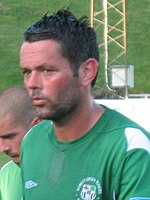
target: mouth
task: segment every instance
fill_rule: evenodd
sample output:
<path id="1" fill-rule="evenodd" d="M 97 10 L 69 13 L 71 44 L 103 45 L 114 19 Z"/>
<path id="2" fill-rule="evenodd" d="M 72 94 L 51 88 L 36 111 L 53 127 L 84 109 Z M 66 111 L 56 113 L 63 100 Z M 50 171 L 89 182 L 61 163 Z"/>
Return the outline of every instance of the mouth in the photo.
<path id="1" fill-rule="evenodd" d="M 42 106 L 44 104 L 45 100 L 43 98 L 35 97 L 33 99 L 32 97 L 32 102 L 34 106 Z"/>
<path id="2" fill-rule="evenodd" d="M 18 163 L 19 159 L 19 156 L 10 156 L 12 160 L 16 163 Z"/>

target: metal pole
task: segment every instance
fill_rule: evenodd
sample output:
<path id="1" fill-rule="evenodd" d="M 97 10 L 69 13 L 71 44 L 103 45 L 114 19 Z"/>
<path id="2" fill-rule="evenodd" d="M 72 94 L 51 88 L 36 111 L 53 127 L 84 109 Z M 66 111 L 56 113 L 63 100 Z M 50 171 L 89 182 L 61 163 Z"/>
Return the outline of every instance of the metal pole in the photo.
<path id="1" fill-rule="evenodd" d="M 127 46 L 126 37 L 127 39 L 126 32 L 126 9 L 125 0 L 123 0 L 123 17 L 124 15 L 123 20 L 123 25 L 124 39 L 124 62 L 126 66 L 125 71 L 125 77 L 126 75 L 125 80 L 126 78 L 125 83 L 125 98 L 128 98 L 128 74 L 127 59 Z"/>
<path id="2" fill-rule="evenodd" d="M 94 22 L 93 24 L 94 20 L 94 0 L 91 0 L 91 1 L 90 5 L 91 3 L 90 8 L 90 22 L 92 28 L 93 26 Z"/>
<path id="3" fill-rule="evenodd" d="M 108 44 L 107 40 L 108 32 L 108 21 L 107 6 L 107 0 L 105 0 L 103 1 L 104 11 L 104 39 L 105 53 L 104 52 L 105 56 L 105 67 L 104 65 L 105 69 L 105 84 L 107 89 L 108 87 Z"/>

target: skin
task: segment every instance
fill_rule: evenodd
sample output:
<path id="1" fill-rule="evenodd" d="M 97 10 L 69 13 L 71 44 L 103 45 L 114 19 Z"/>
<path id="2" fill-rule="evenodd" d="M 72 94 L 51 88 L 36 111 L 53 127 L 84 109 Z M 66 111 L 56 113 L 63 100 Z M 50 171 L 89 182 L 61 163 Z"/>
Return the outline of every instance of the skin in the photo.
<path id="1" fill-rule="evenodd" d="M 16 125 L 13 121 L 10 115 L 9 114 L 0 119 L 0 152 L 6 153 L 16 164 L 19 164 L 20 160 L 19 155 L 20 157 L 20 148 L 21 142 L 27 130 L 25 130 L 22 126 L 18 124 Z"/>
<path id="2" fill-rule="evenodd" d="M 39 41 L 30 43 L 26 42 L 23 43 L 21 49 L 21 57 L 20 61 L 21 69 L 24 75 L 24 83 L 32 99 L 33 104 L 36 108 L 39 117 L 45 119 L 51 119 L 54 123 L 54 127 L 57 138 L 61 141 L 68 141 L 76 139 L 80 137 L 88 131 L 96 122 L 103 113 L 104 109 L 96 104 L 91 97 L 91 83 L 95 76 L 98 69 L 98 64 L 96 60 L 92 58 L 85 61 L 81 66 L 78 73 L 78 76 L 74 76 L 74 75 L 69 62 L 64 56 L 62 56 L 60 44 L 56 41 L 52 40 L 43 40 Z"/>

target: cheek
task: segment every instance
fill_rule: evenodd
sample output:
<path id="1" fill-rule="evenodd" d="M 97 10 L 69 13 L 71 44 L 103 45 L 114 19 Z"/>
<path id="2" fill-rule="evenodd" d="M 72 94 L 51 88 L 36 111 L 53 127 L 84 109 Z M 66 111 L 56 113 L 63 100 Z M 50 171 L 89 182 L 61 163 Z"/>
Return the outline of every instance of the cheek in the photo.
<path id="1" fill-rule="evenodd" d="M 24 84 L 26 88 L 27 86 L 27 81 L 24 77 Z"/>
<path id="2" fill-rule="evenodd" d="M 13 152 L 19 153 L 20 151 L 20 141 L 16 140 L 12 140 L 10 143 L 11 149 Z"/>
<path id="3" fill-rule="evenodd" d="M 23 135 L 19 135 L 18 139 L 17 137 L 16 140 L 14 142 L 18 148 L 19 147 L 20 147 L 24 136 Z"/>
<path id="4" fill-rule="evenodd" d="M 48 94 L 52 94 L 52 95 L 62 91 L 67 87 L 68 87 L 67 84 L 68 86 L 69 78 L 67 77 L 61 77 L 61 78 L 53 80 L 47 80 L 43 82 L 43 87 Z"/>
<path id="5" fill-rule="evenodd" d="M 30 93 L 31 93 L 29 86 L 28 88 L 28 82 L 26 78 L 24 78 L 24 85 L 28 92 L 30 97 Z"/>

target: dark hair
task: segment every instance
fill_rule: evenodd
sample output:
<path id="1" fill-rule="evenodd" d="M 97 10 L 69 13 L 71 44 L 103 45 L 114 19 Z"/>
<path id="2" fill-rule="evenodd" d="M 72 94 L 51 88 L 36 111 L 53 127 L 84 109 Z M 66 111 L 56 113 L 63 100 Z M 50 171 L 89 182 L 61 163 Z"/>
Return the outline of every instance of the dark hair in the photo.
<path id="1" fill-rule="evenodd" d="M 43 17 L 43 18 L 35 23 L 25 31 L 24 36 L 24 40 L 28 42 L 33 42 L 41 40 L 49 39 L 53 39 L 59 42 L 61 46 L 62 54 L 62 55 L 68 59 L 75 74 L 76 75 L 78 74 L 78 70 L 82 62 L 86 61 L 89 58 L 95 58 L 99 63 L 99 52 L 96 34 L 93 28 L 89 26 L 88 22 L 87 21 L 87 17 L 82 17 L 78 19 L 67 9 L 61 9 L 52 15 L 48 17 L 47 12 Z M 93 87 L 96 81 L 96 76 L 92 83 Z"/>

